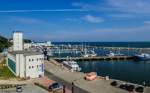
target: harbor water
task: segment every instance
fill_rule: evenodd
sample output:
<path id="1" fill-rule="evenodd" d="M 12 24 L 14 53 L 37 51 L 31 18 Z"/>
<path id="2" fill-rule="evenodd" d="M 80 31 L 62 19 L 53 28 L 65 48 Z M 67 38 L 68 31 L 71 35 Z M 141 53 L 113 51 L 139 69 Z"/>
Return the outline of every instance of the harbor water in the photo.
<path id="1" fill-rule="evenodd" d="M 146 84 L 146 85 L 150 86 L 150 61 L 145 61 L 147 62 L 142 61 L 128 60 L 114 60 L 108 61 L 104 60 L 106 61 L 86 61 L 78 62 L 79 66 L 83 69 L 80 71 L 85 73 L 92 72 L 97 72 L 98 75 L 103 76 L 108 76 L 113 79 L 116 79 L 125 81 L 139 84 L 143 84 L 144 81 Z M 97 54 L 99 56 L 104 56 L 110 52 L 110 51 L 114 51 L 112 52 L 117 53 L 118 51 L 123 54 L 130 56 L 133 56 L 142 52 L 138 50 L 113 50 L 105 49 L 105 47 L 117 47 L 142 48 L 150 48 L 150 43 L 148 42 L 56 42 L 53 44 L 59 45 L 63 44 L 64 45 L 81 45 L 83 44 L 87 46 L 93 46 L 94 50 Z M 66 56 L 72 57 L 76 57 L 81 56 L 81 55 L 80 51 L 79 53 L 71 52 L 67 52 L 69 53 L 57 53 L 53 55 L 56 57 L 68 57 Z M 145 53 L 149 53 L 150 55 L 150 51 L 147 51 L 146 49 Z M 104 48 L 95 48 L 98 46 L 102 47 Z"/>
<path id="2" fill-rule="evenodd" d="M 89 62 L 91 61 L 86 61 L 78 62 L 79 66 L 83 69 L 80 71 L 85 73 L 92 72 L 98 72 L 96 73 L 100 76 L 108 76 L 113 79 L 116 79 L 125 81 L 139 84 L 143 84 L 144 81 L 146 84 L 146 85 L 150 86 L 150 61 L 145 62 L 139 61 L 140 62 L 134 61 L 123 61 L 119 60 L 121 61 L 95 61 Z"/>

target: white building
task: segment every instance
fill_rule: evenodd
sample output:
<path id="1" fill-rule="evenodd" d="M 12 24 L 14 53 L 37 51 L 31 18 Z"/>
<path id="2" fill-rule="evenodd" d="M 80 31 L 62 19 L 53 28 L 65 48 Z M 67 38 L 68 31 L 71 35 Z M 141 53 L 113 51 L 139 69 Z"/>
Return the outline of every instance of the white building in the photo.
<path id="1" fill-rule="evenodd" d="M 7 64 L 10 70 L 17 76 L 22 78 L 26 78 L 31 77 L 29 78 L 34 78 L 42 76 L 44 76 L 44 55 L 40 55 L 42 54 L 37 52 L 21 51 L 12 51 L 14 52 L 9 52 L 8 55 L 8 59 Z"/>
<path id="2" fill-rule="evenodd" d="M 16 31 L 18 32 L 14 32 L 13 35 L 13 51 L 22 51 L 23 49 L 23 36 L 22 32 Z"/>
<path id="3" fill-rule="evenodd" d="M 14 32 L 13 37 L 13 51 L 9 52 L 7 56 L 8 56 L 7 63 L 9 69 L 17 76 L 23 78 L 34 78 L 42 76 L 44 76 L 44 55 L 40 53 L 31 51 L 27 51 L 23 50 L 23 34 L 20 32 Z"/>
<path id="4" fill-rule="evenodd" d="M 32 43 L 24 43 L 24 49 L 28 49 L 32 47 Z"/>

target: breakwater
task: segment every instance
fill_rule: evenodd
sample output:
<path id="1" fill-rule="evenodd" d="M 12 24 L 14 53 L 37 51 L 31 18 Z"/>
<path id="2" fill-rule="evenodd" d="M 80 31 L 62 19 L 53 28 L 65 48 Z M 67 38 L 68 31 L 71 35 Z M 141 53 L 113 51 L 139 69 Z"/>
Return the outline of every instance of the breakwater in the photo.
<path id="1" fill-rule="evenodd" d="M 71 58 L 63 57 L 59 57 L 53 58 L 54 60 L 61 61 L 69 60 L 82 61 L 89 61 L 102 60 L 132 60 L 137 59 L 133 56 L 111 56 L 113 57 L 105 56 L 101 56 L 97 57 L 69 57 Z"/>

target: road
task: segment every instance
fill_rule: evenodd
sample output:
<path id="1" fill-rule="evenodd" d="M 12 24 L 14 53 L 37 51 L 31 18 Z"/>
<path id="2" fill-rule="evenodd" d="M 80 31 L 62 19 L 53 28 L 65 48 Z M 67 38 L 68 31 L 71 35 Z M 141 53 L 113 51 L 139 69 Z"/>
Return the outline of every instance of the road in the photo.
<path id="1" fill-rule="evenodd" d="M 72 90 L 72 84 L 71 83 L 64 80 L 60 78 L 49 72 L 45 71 L 45 75 L 51 79 L 55 81 L 59 82 L 64 85 L 67 87 L 65 88 L 69 88 L 67 89 Z M 90 93 L 86 91 L 74 85 L 74 93 Z"/>
<path id="2" fill-rule="evenodd" d="M 37 86 L 33 85 L 29 84 L 31 85 L 27 85 L 23 86 L 23 91 L 20 93 L 50 93 L 44 89 L 41 88 Z M 16 92 L 16 88 L 11 88 L 7 89 L 0 89 L 0 93 L 19 93 L 17 92 Z"/>

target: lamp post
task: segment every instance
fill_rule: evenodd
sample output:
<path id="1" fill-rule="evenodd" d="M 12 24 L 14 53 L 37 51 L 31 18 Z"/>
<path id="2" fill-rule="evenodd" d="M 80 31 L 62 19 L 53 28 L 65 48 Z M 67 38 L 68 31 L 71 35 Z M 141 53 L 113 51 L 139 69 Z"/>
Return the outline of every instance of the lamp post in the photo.
<path id="1" fill-rule="evenodd" d="M 80 78 L 73 80 L 71 84 L 72 86 L 71 90 L 72 92 L 73 93 L 74 93 L 75 88 L 74 90 L 75 86 L 75 82 L 83 77 L 80 77 Z"/>
<path id="2" fill-rule="evenodd" d="M 72 92 L 73 93 L 74 93 L 74 82 L 72 82 L 72 90 L 71 88 Z"/>

